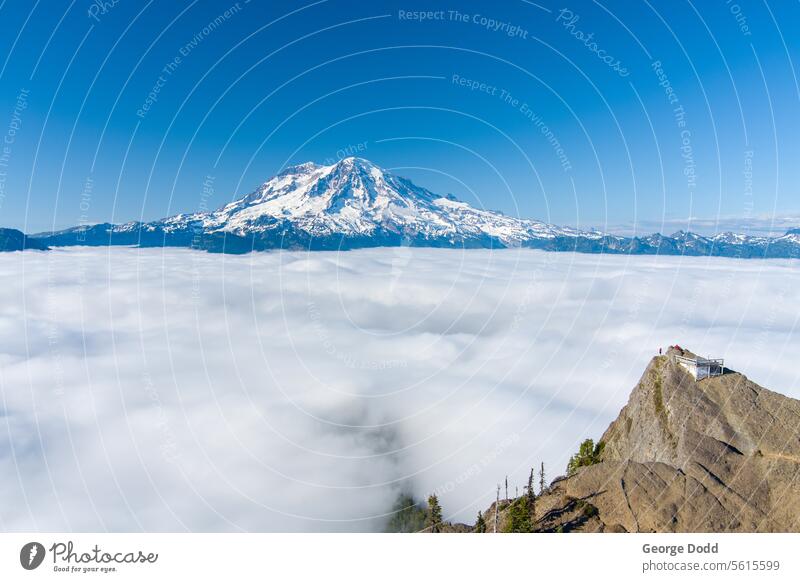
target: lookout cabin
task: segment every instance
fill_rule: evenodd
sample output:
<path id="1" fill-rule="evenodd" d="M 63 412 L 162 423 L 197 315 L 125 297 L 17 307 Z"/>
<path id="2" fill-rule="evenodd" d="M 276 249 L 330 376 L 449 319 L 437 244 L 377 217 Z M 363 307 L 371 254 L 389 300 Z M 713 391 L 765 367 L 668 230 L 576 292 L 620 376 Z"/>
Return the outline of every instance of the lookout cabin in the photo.
<path id="1" fill-rule="evenodd" d="M 705 358 L 697 356 L 691 357 L 687 357 L 675 354 L 674 357 L 676 362 L 690 373 L 697 381 L 709 377 L 722 375 L 724 370 L 724 359 Z"/>

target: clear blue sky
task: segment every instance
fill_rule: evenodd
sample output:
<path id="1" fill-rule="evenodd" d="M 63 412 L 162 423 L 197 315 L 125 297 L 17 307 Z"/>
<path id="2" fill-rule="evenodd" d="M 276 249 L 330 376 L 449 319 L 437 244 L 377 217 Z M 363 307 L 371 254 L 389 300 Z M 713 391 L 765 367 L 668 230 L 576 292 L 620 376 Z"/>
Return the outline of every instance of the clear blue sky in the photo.
<path id="1" fill-rule="evenodd" d="M 287 164 L 331 159 L 351 151 L 433 190 L 510 214 L 573 225 L 670 231 L 688 217 L 729 220 L 799 214 L 798 177 L 799 93 L 794 64 L 800 63 L 800 5 L 793 2 L 570 2 L 429 2 L 415 1 L 225 2 L 119 1 L 102 3 L 17 0 L 0 3 L 4 34 L 0 38 L 0 130 L 6 143 L 0 161 L 0 224 L 31 232 L 89 222 L 147 220 L 222 204 L 255 188 Z M 421 10 L 440 11 L 421 23 L 408 13 Z M 202 195 L 207 176 L 213 176 L 213 197 Z M 485 84 L 471 90 L 461 79 Z"/>

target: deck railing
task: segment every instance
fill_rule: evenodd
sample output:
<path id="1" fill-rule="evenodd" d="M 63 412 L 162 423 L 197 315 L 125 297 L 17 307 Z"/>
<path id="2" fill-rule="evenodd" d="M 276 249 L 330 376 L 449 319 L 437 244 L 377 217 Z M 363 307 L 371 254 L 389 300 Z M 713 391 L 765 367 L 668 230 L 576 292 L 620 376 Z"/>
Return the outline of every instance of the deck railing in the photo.
<path id="1" fill-rule="evenodd" d="M 720 358 L 703 358 L 701 357 L 689 358 L 682 356 L 675 356 L 677 362 L 695 366 L 712 365 L 716 365 L 720 367 L 724 367 L 724 359 Z"/>

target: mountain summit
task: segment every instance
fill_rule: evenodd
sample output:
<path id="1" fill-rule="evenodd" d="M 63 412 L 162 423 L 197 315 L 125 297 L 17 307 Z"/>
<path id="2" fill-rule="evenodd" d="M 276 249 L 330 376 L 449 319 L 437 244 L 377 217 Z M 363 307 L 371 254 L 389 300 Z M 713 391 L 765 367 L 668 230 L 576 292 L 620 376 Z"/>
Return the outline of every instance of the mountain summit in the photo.
<path id="1" fill-rule="evenodd" d="M 567 477 L 556 479 L 536 501 L 536 531 L 684 532 L 800 532 L 800 441 L 797 430 L 800 425 L 800 402 L 758 386 L 743 375 L 727 369 L 720 375 L 697 380 L 679 364 L 676 356 L 694 356 L 674 348 L 652 360 L 615 421 L 608 427 L 594 451 L 595 457 Z M 512 504 L 500 508 L 501 529 L 507 522 Z M 487 523 L 494 519 L 494 504 L 486 513 Z"/>
<path id="2" fill-rule="evenodd" d="M 308 240 L 341 239 L 345 242 L 372 240 L 370 246 L 401 241 L 410 244 L 493 246 L 519 245 L 533 235 L 548 230 L 541 223 L 512 219 L 497 213 L 475 209 L 465 203 L 437 195 L 360 158 L 348 157 L 332 165 L 322 166 L 311 162 L 287 168 L 250 194 L 214 212 L 179 216 L 163 221 L 168 225 L 180 228 L 190 223 L 202 225 L 205 232 L 225 232 L 244 237 L 290 227 L 294 235 Z"/>
<path id="3" fill-rule="evenodd" d="M 31 235 L 42 244 L 52 246 L 99 245 L 178 246 L 233 253 L 280 248 L 297 249 L 344 249 L 387 246 L 418 246 L 460 248 L 491 248 L 524 247 L 555 251 L 662 254 L 715 255 L 737 257 L 800 257 L 800 235 L 791 233 L 779 238 L 752 237 L 727 233 L 709 238 L 682 232 L 671 236 L 624 237 L 551 225 L 540 221 L 509 217 L 500 213 L 474 207 L 451 196 L 440 196 L 361 158 L 349 157 L 330 165 L 320 165 L 310 162 L 286 168 L 252 192 L 216 210 L 178 215 L 152 222 L 132 222 L 118 225 L 106 224 L 74 227 L 63 231 Z"/>
<path id="4" fill-rule="evenodd" d="M 287 168 L 246 196 L 214 212 L 175 216 L 162 222 L 166 229 L 180 230 L 194 225 L 207 233 L 224 233 L 244 238 L 253 237 L 256 248 L 286 247 L 335 248 L 410 245 L 416 246 L 487 247 L 520 246 L 535 237 L 576 236 L 578 231 L 548 226 L 540 222 L 510 218 L 499 213 L 477 209 L 452 197 L 443 197 L 385 170 L 362 158 L 349 157 L 331 165 L 318 165 L 311 162 Z M 275 235 L 281 235 L 285 244 L 279 245 Z"/>

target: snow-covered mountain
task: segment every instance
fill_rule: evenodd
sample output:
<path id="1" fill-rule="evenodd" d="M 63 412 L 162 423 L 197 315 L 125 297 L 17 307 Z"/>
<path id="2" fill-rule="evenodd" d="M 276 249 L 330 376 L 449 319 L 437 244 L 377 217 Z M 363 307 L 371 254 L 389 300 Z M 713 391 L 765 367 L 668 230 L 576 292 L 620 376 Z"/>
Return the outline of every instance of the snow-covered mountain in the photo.
<path id="1" fill-rule="evenodd" d="M 550 226 L 540 222 L 510 218 L 499 213 L 474 208 L 451 197 L 442 197 L 382 169 L 364 159 L 348 157 L 332 165 L 324 166 L 308 163 L 288 168 L 248 195 L 213 212 L 174 216 L 162 222 L 164 229 L 183 229 L 190 225 L 198 225 L 205 232 L 222 232 L 244 237 L 279 230 L 289 225 L 296 235 L 317 239 L 325 239 L 329 237 L 353 239 L 399 237 L 412 241 L 437 241 L 441 244 L 454 244 L 481 242 L 480 246 L 495 244 L 519 246 L 533 237 L 576 236 L 578 231 Z"/>
<path id="2" fill-rule="evenodd" d="M 514 218 L 492 211 L 476 208 L 451 196 L 442 197 L 380 168 L 365 159 L 350 157 L 331 165 L 318 165 L 310 162 L 287 168 L 251 193 L 214 211 L 178 215 L 148 223 L 134 222 L 118 225 L 105 224 L 77 227 L 58 232 L 32 235 L 41 242 L 51 246 L 112 244 L 150 246 L 182 246 L 232 253 L 278 248 L 339 249 L 398 245 L 480 248 L 528 247 L 549 250 L 646 254 L 658 253 L 747 257 L 800 256 L 800 234 L 792 231 L 779 238 L 749 237 L 728 232 L 709 238 L 681 231 L 670 237 L 658 234 L 642 237 L 624 237 L 551 225 L 539 221 Z"/>

